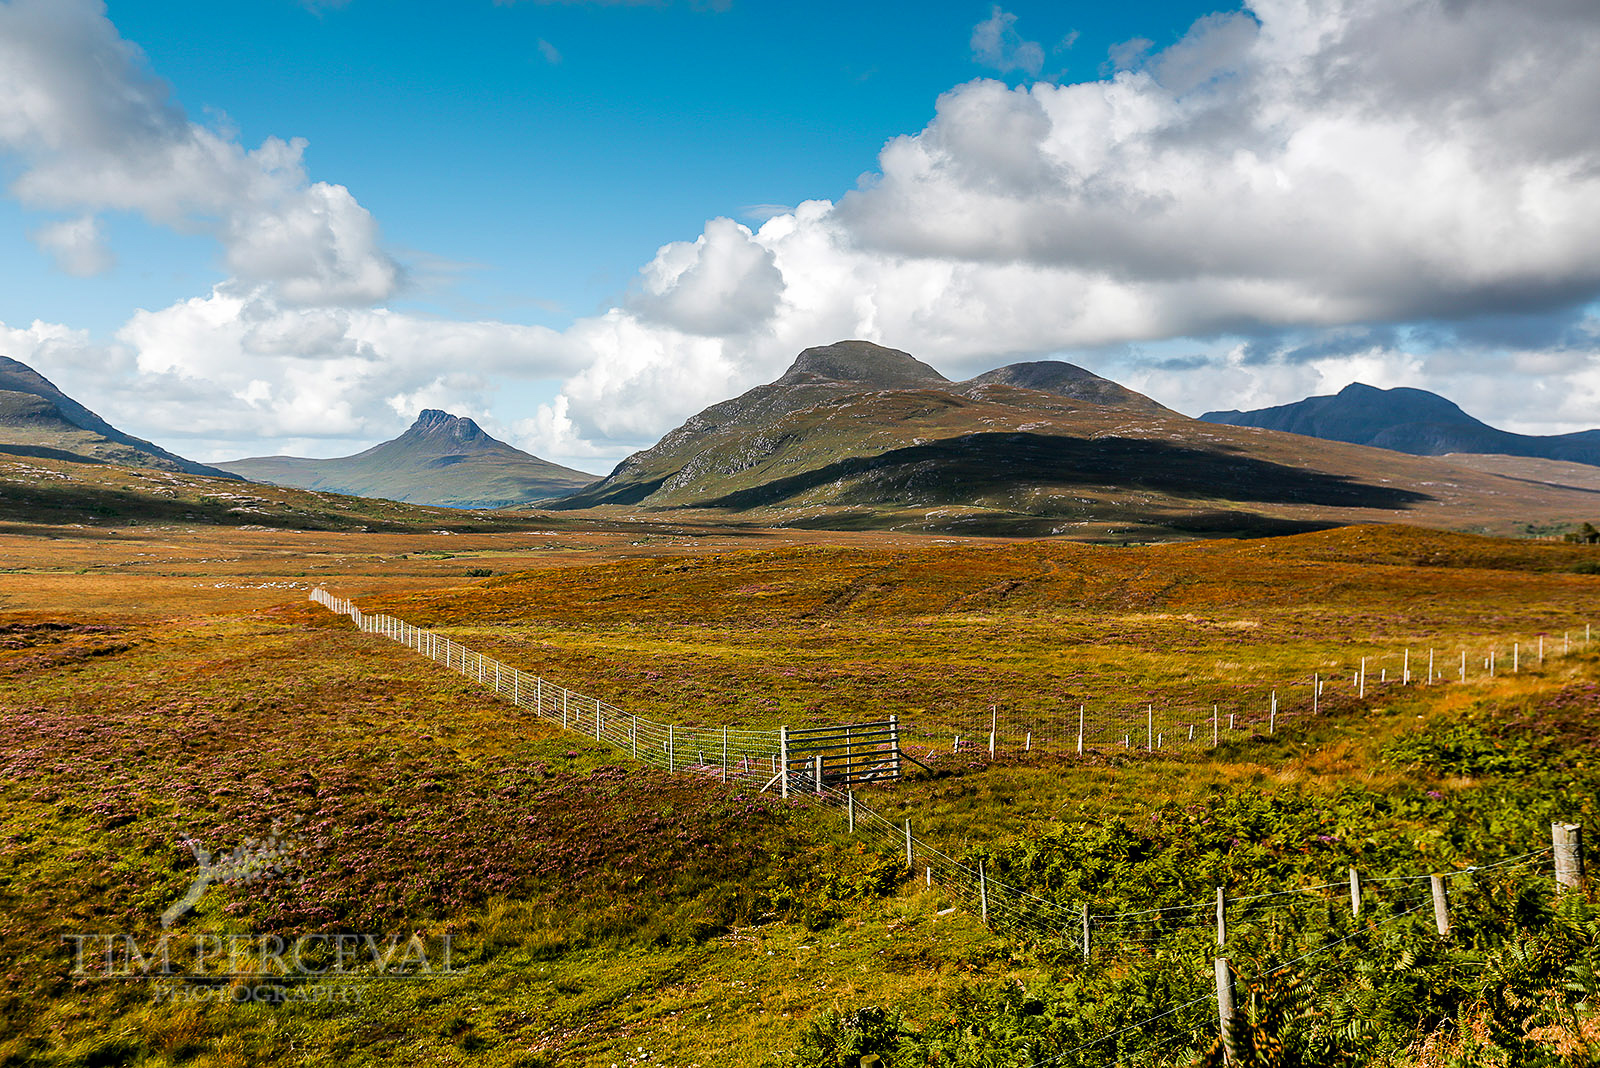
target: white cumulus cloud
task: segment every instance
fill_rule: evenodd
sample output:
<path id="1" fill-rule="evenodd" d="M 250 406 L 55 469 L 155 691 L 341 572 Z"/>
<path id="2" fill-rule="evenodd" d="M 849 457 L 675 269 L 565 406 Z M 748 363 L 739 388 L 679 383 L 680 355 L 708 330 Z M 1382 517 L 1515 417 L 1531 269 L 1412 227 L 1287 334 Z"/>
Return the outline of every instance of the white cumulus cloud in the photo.
<path id="1" fill-rule="evenodd" d="M 105 244 L 102 229 L 98 220 L 92 216 L 84 216 L 49 224 L 38 229 L 31 236 L 37 245 L 52 256 L 61 270 L 76 277 L 87 277 L 104 273 L 114 265 L 115 259 Z"/>
<path id="2" fill-rule="evenodd" d="M 990 17 L 974 27 L 970 41 L 973 58 L 976 62 L 996 69 L 1003 73 L 1019 69 L 1033 75 L 1039 75 L 1044 59 L 1043 48 L 1039 43 L 1023 39 L 1015 27 L 1017 15 L 1005 12 L 997 5 L 992 7 Z"/>
<path id="3" fill-rule="evenodd" d="M 575 426 L 600 438 L 654 436 L 710 400 L 771 377 L 802 347 L 857 336 L 907 349 L 956 374 L 1014 359 L 1196 337 L 1213 366 L 1264 377 L 1262 361 L 1229 360 L 1210 338 L 1379 324 L 1543 315 L 1600 295 L 1600 138 L 1590 118 L 1600 94 L 1600 7 L 1574 0 L 1257 0 L 1245 12 L 1204 17 L 1176 44 L 1098 82 L 1018 87 L 981 79 L 947 91 L 927 128 L 886 144 L 876 173 L 836 203 L 814 201 L 772 218 L 753 233 L 719 219 L 696 241 L 667 245 L 642 272 L 643 298 L 567 332 L 593 362 L 566 387 Z M 1374 374 L 1374 360 L 1411 368 L 1410 357 L 1380 345 L 1377 356 L 1331 351 L 1315 365 L 1329 379 Z M 997 7 L 974 35 L 974 52 L 1004 57 L 1011 17 Z M 1500 374 L 1531 350 L 1516 345 L 1477 350 L 1485 374 Z M 1572 358 L 1595 366 L 1592 344 Z M 1304 368 L 1278 379 L 1308 382 Z"/>
<path id="4" fill-rule="evenodd" d="M 343 186 L 310 181 L 303 164 L 304 141 L 272 138 L 250 151 L 222 132 L 191 122 L 148 68 L 141 51 L 121 37 L 98 0 L 12 0 L 0 4 L 0 148 L 23 162 L 10 190 L 25 206 L 93 214 L 106 211 L 134 211 L 163 226 L 214 233 L 222 243 L 228 268 L 242 281 L 274 287 L 277 298 L 290 303 L 372 304 L 392 296 L 403 278 L 398 264 L 383 250 L 376 222 Z M 66 267 L 93 265 L 94 245 L 79 239 L 65 257 L 61 250 L 72 236 L 57 233 L 55 242 L 41 241 Z"/>

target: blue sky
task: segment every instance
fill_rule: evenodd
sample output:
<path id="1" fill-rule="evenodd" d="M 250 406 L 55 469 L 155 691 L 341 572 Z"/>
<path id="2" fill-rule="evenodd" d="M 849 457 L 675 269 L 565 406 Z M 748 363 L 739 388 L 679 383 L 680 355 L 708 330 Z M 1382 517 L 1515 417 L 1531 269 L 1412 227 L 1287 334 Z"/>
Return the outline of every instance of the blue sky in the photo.
<path id="1" fill-rule="evenodd" d="M 956 377 L 1022 358 L 1070 358 L 1187 411 L 1278 403 L 1357 380 L 1437 389 L 1499 424 L 1544 433 L 1600 424 L 1594 258 L 1600 29 L 1594 13 L 1554 0 L 1484 0 L 1450 11 L 1428 0 L 1259 0 L 1244 8 L 1213 3 L 888 5 L 527 2 L 0 0 L 0 264 L 0 351 L 30 362 L 119 425 L 206 460 L 273 451 L 336 455 L 393 435 L 424 405 L 449 407 L 544 455 L 598 471 L 713 401 L 775 376 L 799 348 L 857 335 L 910 350 Z"/>
<path id="2" fill-rule="evenodd" d="M 280 0 L 112 2 L 106 10 L 124 37 L 138 44 L 191 116 L 225 115 L 249 146 L 270 136 L 305 137 L 311 176 L 345 185 L 382 223 L 385 235 L 413 265 L 418 289 L 395 303 L 445 315 L 483 315 L 555 326 L 609 307 L 660 245 L 694 234 L 717 215 L 759 221 L 749 209 L 839 196 L 872 168 L 884 141 L 924 126 L 941 91 L 976 77 L 1030 78 L 1029 71 L 1000 72 L 974 58 L 969 38 L 993 8 L 984 3 L 905 5 L 832 3 L 630 4 L 352 1 L 334 6 Z M 1107 65 L 1109 48 L 1138 37 L 1171 43 L 1215 2 L 1129 5 L 1012 4 L 1019 34 L 1041 42 L 1046 74 L 1091 79 Z M 205 244 L 124 219 L 128 231 L 117 279 L 135 303 L 152 308 L 196 293 L 218 273 Z M 79 297 L 42 278 L 37 291 L 0 295 L 0 317 L 18 322 L 40 314 L 86 321 Z M 100 309 L 102 329 L 121 325 L 114 290 Z M 163 268 L 146 272 L 131 265 L 152 258 Z"/>

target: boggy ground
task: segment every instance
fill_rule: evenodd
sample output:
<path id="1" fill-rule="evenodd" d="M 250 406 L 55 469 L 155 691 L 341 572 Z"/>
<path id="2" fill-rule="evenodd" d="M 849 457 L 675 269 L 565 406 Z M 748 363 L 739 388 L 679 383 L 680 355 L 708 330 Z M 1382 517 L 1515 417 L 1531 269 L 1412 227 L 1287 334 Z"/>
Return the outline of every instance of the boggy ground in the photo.
<path id="1" fill-rule="evenodd" d="M 1583 549 L 1374 527 L 1273 541 L 1123 549 L 842 535 L 818 546 L 808 534 L 689 530 L 474 534 L 288 533 L 175 526 L 0 537 L 6 567 L 0 614 L 0 940 L 8 954 L 0 985 L 0 1064 L 475 1063 L 479 1064 L 783 1064 L 825 1010 L 890 1005 L 923 1034 L 971 1018 L 1001 990 L 1075 980 L 1040 938 L 988 930 L 948 900 L 814 810 L 637 767 L 534 721 L 452 674 L 304 602 L 314 581 L 655 718 L 718 723 L 844 718 L 891 709 L 933 735 L 983 718 L 989 704 L 1025 710 L 1040 723 L 1089 693 L 1207 695 L 1353 654 L 1391 655 L 1400 642 L 1447 644 L 1580 629 L 1600 587 Z M 1595 804 L 1587 745 L 1595 722 L 1595 658 L 1581 651 L 1491 682 L 1375 690 L 1369 702 L 1342 701 L 1334 717 L 1191 757 L 1129 753 L 932 760 L 937 773 L 862 799 L 959 856 L 988 856 L 1023 880 L 1041 841 L 1126 826 L 1094 848 L 1166 857 L 1201 816 L 1264 798 L 1277 817 L 1252 817 L 1277 879 L 1337 875 L 1352 857 L 1397 871 L 1490 860 L 1538 847 L 1539 821 L 1588 816 Z M 427 980 L 351 979 L 354 1004 L 162 1003 L 159 983 L 74 976 L 69 933 L 121 932 L 147 945 L 196 873 L 191 841 L 217 855 L 276 834 L 285 855 L 280 869 L 214 886 L 174 928 L 187 934 L 365 932 L 452 938 L 459 973 Z M 1148 898 L 1155 868 L 1127 866 L 1100 887 L 1109 902 Z M 1320 808 L 1360 822 L 1358 837 L 1296 814 Z M 1090 1030 L 1138 1007 L 1132 997 L 1072 1024 Z M 1194 890 L 1162 867 L 1163 894 Z M 1418 1034 L 1446 1026 L 1424 1006 Z"/>

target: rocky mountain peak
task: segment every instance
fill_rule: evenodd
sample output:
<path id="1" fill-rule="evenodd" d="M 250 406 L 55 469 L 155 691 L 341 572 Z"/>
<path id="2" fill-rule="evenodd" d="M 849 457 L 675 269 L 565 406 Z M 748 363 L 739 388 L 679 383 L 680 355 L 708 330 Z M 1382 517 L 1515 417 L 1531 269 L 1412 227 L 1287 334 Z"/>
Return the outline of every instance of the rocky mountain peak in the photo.
<path id="1" fill-rule="evenodd" d="M 857 383 L 868 389 L 916 388 L 946 384 L 949 380 L 935 369 L 904 352 L 861 340 L 845 340 L 830 345 L 808 348 L 801 353 L 775 385 L 794 385 L 821 380 L 846 383 Z"/>

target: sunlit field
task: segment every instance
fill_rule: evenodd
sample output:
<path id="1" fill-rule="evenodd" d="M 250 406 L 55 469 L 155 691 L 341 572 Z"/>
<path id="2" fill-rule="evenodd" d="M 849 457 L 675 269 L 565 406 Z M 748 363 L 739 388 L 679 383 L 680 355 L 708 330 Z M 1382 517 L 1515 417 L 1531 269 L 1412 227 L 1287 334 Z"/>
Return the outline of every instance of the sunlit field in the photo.
<path id="1" fill-rule="evenodd" d="M 0 710 L 0 924 L 10 955 L 0 999 L 0 1064 L 502 1063 L 507 1064 L 841 1065 L 893 1049 L 893 1065 L 1191 1063 L 1215 1043 L 1206 905 L 1220 885 L 1241 898 L 1339 882 L 1353 864 L 1376 881 L 1514 862 L 1451 880 L 1458 934 L 1439 940 L 1421 883 L 1374 884 L 1362 927 L 1334 889 L 1238 906 L 1232 955 L 1259 993 L 1258 1031 L 1327 1057 L 1400 1064 L 1529 1042 L 1573 1050 L 1590 1031 L 1558 1013 L 1594 962 L 1595 922 L 1572 900 L 1556 911 L 1546 856 L 1552 819 L 1585 822 L 1594 808 L 1597 653 L 1580 640 L 1600 589 L 1591 549 L 1389 528 L 1351 529 L 1277 540 L 1122 548 L 882 537 L 661 530 L 436 534 L 225 531 L 180 527 L 5 537 Z M 654 720 L 770 727 L 899 717 L 922 768 L 899 786 L 862 791 L 860 804 L 1045 904 L 982 921 L 970 896 L 911 871 L 881 836 L 847 834 L 841 814 L 697 775 L 670 776 L 527 716 L 471 682 L 306 601 L 316 584 Z M 218 881 L 165 930 L 188 938 L 378 932 L 452 944 L 451 971 L 345 975 L 339 1000 L 296 1002 L 261 953 L 245 953 L 241 979 L 185 984 L 76 967 L 70 934 L 117 932 L 146 948 L 196 875 L 198 846 L 214 856 L 271 839 L 282 849 L 278 868 Z M 1213 704 L 1241 721 L 1220 743 L 1145 748 L 1104 731 L 1076 753 L 1078 706 L 1112 723 L 1208 724 Z M 1087 900 L 1102 919 L 1087 963 L 1069 916 Z M 1275 965 L 1343 938 L 1337 947 L 1281 973 Z M 1315 717 L 1306 706 L 1312 678 L 1326 679 Z M 1518 1000 L 1530 1039 L 1501 1010 Z M 1299 1015 L 1312 994 L 1326 1026 Z M 1282 720 L 1262 721 L 1277 690 Z M 1440 677 L 1420 679 L 1430 648 Z M 1368 658 L 1365 696 L 1352 673 Z"/>

